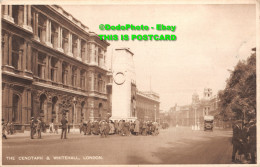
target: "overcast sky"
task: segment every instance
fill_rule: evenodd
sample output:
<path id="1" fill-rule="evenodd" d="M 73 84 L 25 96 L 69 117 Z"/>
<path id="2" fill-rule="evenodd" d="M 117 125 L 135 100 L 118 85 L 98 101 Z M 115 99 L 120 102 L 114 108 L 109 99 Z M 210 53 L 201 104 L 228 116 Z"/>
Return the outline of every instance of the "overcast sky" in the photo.
<path id="1" fill-rule="evenodd" d="M 218 90 L 225 88 L 225 82 L 229 75 L 228 69 L 232 70 L 238 61 L 242 59 L 246 59 L 251 53 L 251 49 L 256 46 L 256 14 L 255 5 L 92 5 L 68 6 L 61 6 L 97 34 L 173 34 L 177 35 L 177 41 L 129 41 L 125 42 L 119 41 L 109 41 L 110 45 L 108 51 L 108 56 L 112 56 L 112 50 L 119 47 L 129 47 L 134 54 L 134 60 L 136 71 L 136 76 L 137 88 L 144 91 L 150 89 L 150 77 L 151 75 L 152 90 L 160 94 L 161 106 L 161 110 L 167 110 L 176 103 L 182 105 L 191 103 L 191 96 L 196 91 L 202 98 L 203 88 L 208 87 L 213 89 L 213 94 L 217 94 Z M 128 24 L 154 26 L 157 24 L 173 25 L 177 26 L 176 32 L 151 30 L 147 31 L 103 31 L 99 30 L 99 24 L 123 25 Z"/>

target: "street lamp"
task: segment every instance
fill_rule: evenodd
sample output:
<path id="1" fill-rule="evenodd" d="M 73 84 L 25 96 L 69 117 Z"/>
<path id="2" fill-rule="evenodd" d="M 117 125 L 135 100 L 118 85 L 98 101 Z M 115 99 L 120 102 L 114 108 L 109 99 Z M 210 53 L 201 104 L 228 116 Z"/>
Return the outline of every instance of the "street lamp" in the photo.
<path id="1" fill-rule="evenodd" d="M 193 107 L 195 111 L 195 117 L 194 124 L 194 128 L 192 127 L 193 130 L 198 130 L 197 123 L 197 103 L 193 104 Z"/>
<path id="2" fill-rule="evenodd" d="M 73 132 L 75 132 L 75 127 L 76 113 L 75 115 L 76 111 L 76 99 L 74 96 L 73 101 L 73 123 L 72 121 L 73 125 Z"/>
<path id="3" fill-rule="evenodd" d="M 197 130 L 196 119 L 196 117 L 197 107 L 195 103 L 195 123 L 194 130 Z"/>
<path id="4" fill-rule="evenodd" d="M 155 123 L 156 121 L 156 105 L 154 105 L 155 117 Z"/>

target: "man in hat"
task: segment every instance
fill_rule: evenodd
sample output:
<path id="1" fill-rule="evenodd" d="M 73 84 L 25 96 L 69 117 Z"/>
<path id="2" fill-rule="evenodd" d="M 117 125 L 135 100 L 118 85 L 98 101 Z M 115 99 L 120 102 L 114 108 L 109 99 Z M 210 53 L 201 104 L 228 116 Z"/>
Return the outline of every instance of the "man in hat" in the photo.
<path id="1" fill-rule="evenodd" d="M 79 127 L 80 135 L 82 131 L 83 132 L 85 133 L 84 129 L 85 127 L 84 126 L 84 122 L 81 120 Z M 84 135 L 85 135 L 85 134 L 84 133 Z"/>
<path id="2" fill-rule="evenodd" d="M 42 122 L 40 118 L 37 119 L 37 125 L 36 127 L 38 138 L 42 139 L 41 138 L 42 124 Z"/>
<path id="3" fill-rule="evenodd" d="M 61 121 L 61 127 L 62 129 L 61 138 L 62 140 L 64 136 L 64 139 L 67 139 L 66 135 L 67 131 L 67 125 L 68 121 L 66 120 L 66 116 L 63 116 L 63 117 Z"/>
<path id="4" fill-rule="evenodd" d="M 82 122 L 80 126 L 81 126 L 81 131 L 85 132 L 84 133 L 85 136 L 87 133 L 87 123 L 88 125 L 87 121 L 83 121 L 85 122 Z M 80 133 L 81 133 L 81 132 L 80 131 Z"/>
<path id="5" fill-rule="evenodd" d="M 106 121 L 105 120 L 101 120 L 99 124 L 100 126 L 100 133 L 101 137 L 106 137 Z"/>
<path id="6" fill-rule="evenodd" d="M 90 122 L 90 119 L 87 123 L 87 127 L 86 132 L 88 135 L 91 135 L 91 132 L 92 122 Z"/>
<path id="7" fill-rule="evenodd" d="M 36 129 L 35 128 L 35 124 L 34 117 L 31 117 L 30 125 L 31 131 L 30 135 L 31 137 L 32 140 L 35 133 Z"/>
<path id="8" fill-rule="evenodd" d="M 139 124 L 140 124 L 138 119 L 136 119 L 134 123 L 135 127 L 134 125 L 134 131 L 135 135 L 139 136 L 137 135 L 139 135 L 139 131 L 140 129 Z"/>
<path id="9" fill-rule="evenodd" d="M 241 126 L 242 121 L 240 120 L 235 120 L 233 126 L 233 136 L 232 141 L 233 147 L 232 158 L 232 162 L 235 162 L 236 159 L 235 158 L 237 151 L 239 151 L 241 140 L 242 142 L 241 137 L 241 130 L 242 130 L 241 128 L 242 124 Z"/>

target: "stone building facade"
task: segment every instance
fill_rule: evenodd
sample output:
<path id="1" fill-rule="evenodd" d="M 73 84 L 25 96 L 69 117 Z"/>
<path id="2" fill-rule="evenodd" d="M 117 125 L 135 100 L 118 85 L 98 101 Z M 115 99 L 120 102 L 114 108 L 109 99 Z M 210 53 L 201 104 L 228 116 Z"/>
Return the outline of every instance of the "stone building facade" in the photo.
<path id="1" fill-rule="evenodd" d="M 56 5 L 2 5 L 2 100 L 2 117 L 6 123 L 8 121 L 14 123 L 17 130 L 23 130 L 29 127 L 30 117 L 41 117 L 45 123 L 54 122 L 60 122 L 62 114 L 66 114 L 70 124 L 78 124 L 83 120 L 89 120 L 102 119 L 107 113 L 111 111 L 110 99 L 111 95 L 111 87 L 107 86 L 110 79 L 106 65 L 106 53 L 109 43 L 100 40 L 98 35 L 93 32 L 89 31 L 88 27 L 83 24 L 60 7 Z"/>
<path id="2" fill-rule="evenodd" d="M 160 99 L 158 94 L 154 92 L 150 91 L 146 92 L 141 91 L 143 92 L 137 90 L 136 95 L 136 113 L 137 117 L 139 120 L 148 121 L 155 121 L 160 122 L 159 112 L 160 108 Z"/>
<path id="3" fill-rule="evenodd" d="M 187 105 L 180 106 L 176 104 L 174 107 L 170 108 L 169 113 L 169 114 L 171 118 L 171 124 L 175 126 L 175 125 L 186 126 L 194 126 L 196 122 L 197 126 L 203 126 L 204 120 L 204 116 L 207 115 L 212 115 L 214 116 L 218 114 L 218 106 L 219 100 L 217 96 L 218 95 L 213 95 L 212 90 L 211 88 L 205 88 L 203 92 L 203 97 L 199 100 L 199 95 L 195 92 L 192 96 L 192 103 Z M 220 124 L 220 120 L 215 120 L 215 124 L 219 125 Z"/>

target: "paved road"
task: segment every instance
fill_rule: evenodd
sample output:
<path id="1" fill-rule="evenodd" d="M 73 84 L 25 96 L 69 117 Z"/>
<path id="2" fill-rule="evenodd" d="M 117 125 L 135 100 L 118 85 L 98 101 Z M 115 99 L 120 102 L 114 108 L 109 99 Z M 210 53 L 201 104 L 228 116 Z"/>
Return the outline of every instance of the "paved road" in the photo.
<path id="1" fill-rule="evenodd" d="M 21 164 L 25 165 L 46 164 L 66 164 L 70 165 L 75 164 L 231 164 L 231 155 L 232 151 L 231 138 L 231 131 L 215 130 L 213 132 L 193 131 L 189 128 L 185 127 L 179 127 L 160 131 L 159 136 L 110 136 L 107 138 L 102 138 L 99 136 L 86 136 L 78 134 L 70 134 L 67 140 L 60 140 L 58 135 L 44 135 L 42 139 L 36 139 L 32 140 L 25 136 L 23 137 L 18 137 L 12 136 L 7 140 L 3 140 L 3 157 L 2 155 L 3 164 Z M 66 160 L 54 160 L 55 157 L 63 158 Z M 26 160 L 32 158 L 31 155 L 34 158 L 38 158 L 38 160 Z"/>

